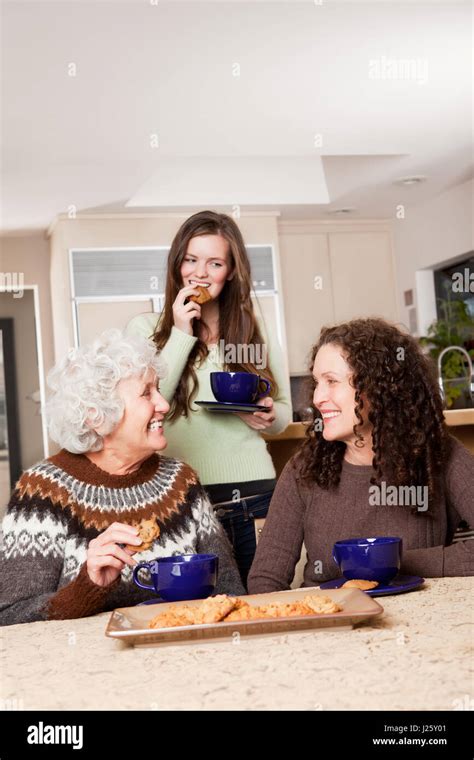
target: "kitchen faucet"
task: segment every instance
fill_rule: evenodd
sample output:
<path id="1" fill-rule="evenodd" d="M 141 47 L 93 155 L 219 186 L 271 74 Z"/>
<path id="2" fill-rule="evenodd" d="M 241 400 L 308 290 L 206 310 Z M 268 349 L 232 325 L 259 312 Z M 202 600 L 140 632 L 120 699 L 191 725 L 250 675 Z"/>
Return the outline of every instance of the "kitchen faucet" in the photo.
<path id="1" fill-rule="evenodd" d="M 461 352 L 466 357 L 468 364 L 468 371 L 469 391 L 471 400 L 472 402 L 474 390 L 473 364 L 468 352 L 462 347 L 455 345 L 444 348 L 439 355 L 438 360 L 438 367 L 439 383 L 442 397 L 445 401 L 445 393 L 442 375 L 442 359 L 446 353 L 456 350 Z M 451 380 L 458 380 L 458 378 L 452 378 Z M 450 383 L 450 380 L 445 381 Z"/>

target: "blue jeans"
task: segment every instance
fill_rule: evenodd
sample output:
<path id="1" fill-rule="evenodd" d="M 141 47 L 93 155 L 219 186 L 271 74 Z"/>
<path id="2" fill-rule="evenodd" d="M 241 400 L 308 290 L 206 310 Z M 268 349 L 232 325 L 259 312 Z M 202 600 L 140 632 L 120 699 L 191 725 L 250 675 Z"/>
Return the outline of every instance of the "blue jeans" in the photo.
<path id="1" fill-rule="evenodd" d="M 229 504 L 221 506 L 215 505 L 215 513 L 225 530 L 234 550 L 234 554 L 243 584 L 247 589 L 247 577 L 253 561 L 256 549 L 256 539 L 254 519 L 266 518 L 273 491 L 267 492 Z"/>

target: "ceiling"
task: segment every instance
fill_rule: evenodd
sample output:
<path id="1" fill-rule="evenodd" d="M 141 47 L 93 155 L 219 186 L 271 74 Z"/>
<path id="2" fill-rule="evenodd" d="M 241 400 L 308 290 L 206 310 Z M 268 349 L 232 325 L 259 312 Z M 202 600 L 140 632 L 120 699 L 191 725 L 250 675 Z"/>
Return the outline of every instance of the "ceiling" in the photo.
<path id="1" fill-rule="evenodd" d="M 252 164 L 251 197 L 242 188 L 234 202 L 246 210 L 276 210 L 283 219 L 332 218 L 331 212 L 344 207 L 353 208 L 351 215 L 361 218 L 391 218 L 399 204 L 416 205 L 472 177 L 472 8 L 470 2 L 356 2 L 239 1 L 119 0 L 36 2 L 2 1 L 2 91 L 1 96 L 2 160 L 1 234 L 17 234 L 46 229 L 56 215 L 75 205 L 78 212 L 188 211 L 208 202 L 204 189 L 214 181 L 210 169 L 191 197 L 167 194 L 171 164 L 184 187 L 188 176 L 196 179 L 189 167 L 219 164 L 218 178 L 226 202 L 232 187 L 232 166 Z M 259 183 L 258 167 L 270 163 L 288 167 L 288 192 L 266 197 L 268 182 Z M 311 190 L 307 197 L 291 191 L 300 175 L 292 173 L 305 157 L 316 170 L 302 173 Z M 426 181 L 416 186 L 401 186 L 395 180 L 413 174 L 426 176 Z"/>

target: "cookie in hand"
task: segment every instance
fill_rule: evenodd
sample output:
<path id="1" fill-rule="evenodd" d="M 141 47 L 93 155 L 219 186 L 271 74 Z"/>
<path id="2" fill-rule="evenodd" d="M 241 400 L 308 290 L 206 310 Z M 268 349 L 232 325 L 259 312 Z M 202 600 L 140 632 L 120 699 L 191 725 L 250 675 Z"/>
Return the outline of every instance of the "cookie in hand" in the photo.
<path id="1" fill-rule="evenodd" d="M 199 291 L 199 295 L 193 295 L 189 296 L 189 300 L 201 305 L 213 299 L 209 293 L 207 288 L 200 286 L 195 286 Z"/>
<path id="2" fill-rule="evenodd" d="M 125 548 L 134 552 L 141 552 L 150 549 L 154 541 L 160 534 L 160 529 L 155 518 L 150 518 L 148 519 L 142 519 L 138 524 L 135 524 L 138 529 L 138 535 L 142 542 L 140 545 L 126 545 Z"/>

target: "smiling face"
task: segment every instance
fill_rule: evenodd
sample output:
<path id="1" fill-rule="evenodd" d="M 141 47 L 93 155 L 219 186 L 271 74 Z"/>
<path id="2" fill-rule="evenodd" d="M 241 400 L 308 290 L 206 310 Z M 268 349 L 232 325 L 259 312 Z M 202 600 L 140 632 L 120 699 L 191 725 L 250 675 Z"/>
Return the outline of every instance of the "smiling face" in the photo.
<path id="1" fill-rule="evenodd" d="M 216 234 L 194 236 L 189 242 L 186 254 L 181 265 L 180 270 L 183 286 L 196 285 L 207 288 L 208 292 L 212 299 L 216 299 L 222 291 L 227 280 L 231 280 L 233 276 L 228 242 L 222 235 Z"/>
<path id="2" fill-rule="evenodd" d="M 168 403 L 159 392 L 155 373 L 150 367 L 143 376 L 134 376 L 120 381 L 117 386 L 118 392 L 125 405 L 123 417 L 110 435 L 104 437 L 104 446 L 114 449 L 118 453 L 122 452 L 138 459 L 148 457 L 154 452 L 166 448 L 167 442 L 163 433 L 162 422 L 170 407 Z"/>
<path id="3" fill-rule="evenodd" d="M 352 371 L 344 356 L 342 351 L 338 345 L 329 343 L 322 346 L 316 355 L 313 367 L 313 375 L 316 385 L 313 397 L 313 404 L 320 412 L 323 418 L 323 438 L 329 441 L 338 440 L 350 444 L 354 444 L 356 440 L 352 427 L 358 422 L 355 412 L 355 389 L 351 384 Z M 359 432 L 364 433 L 367 429 L 367 421 Z M 365 406 L 362 415 L 366 421 L 366 409 Z"/>

